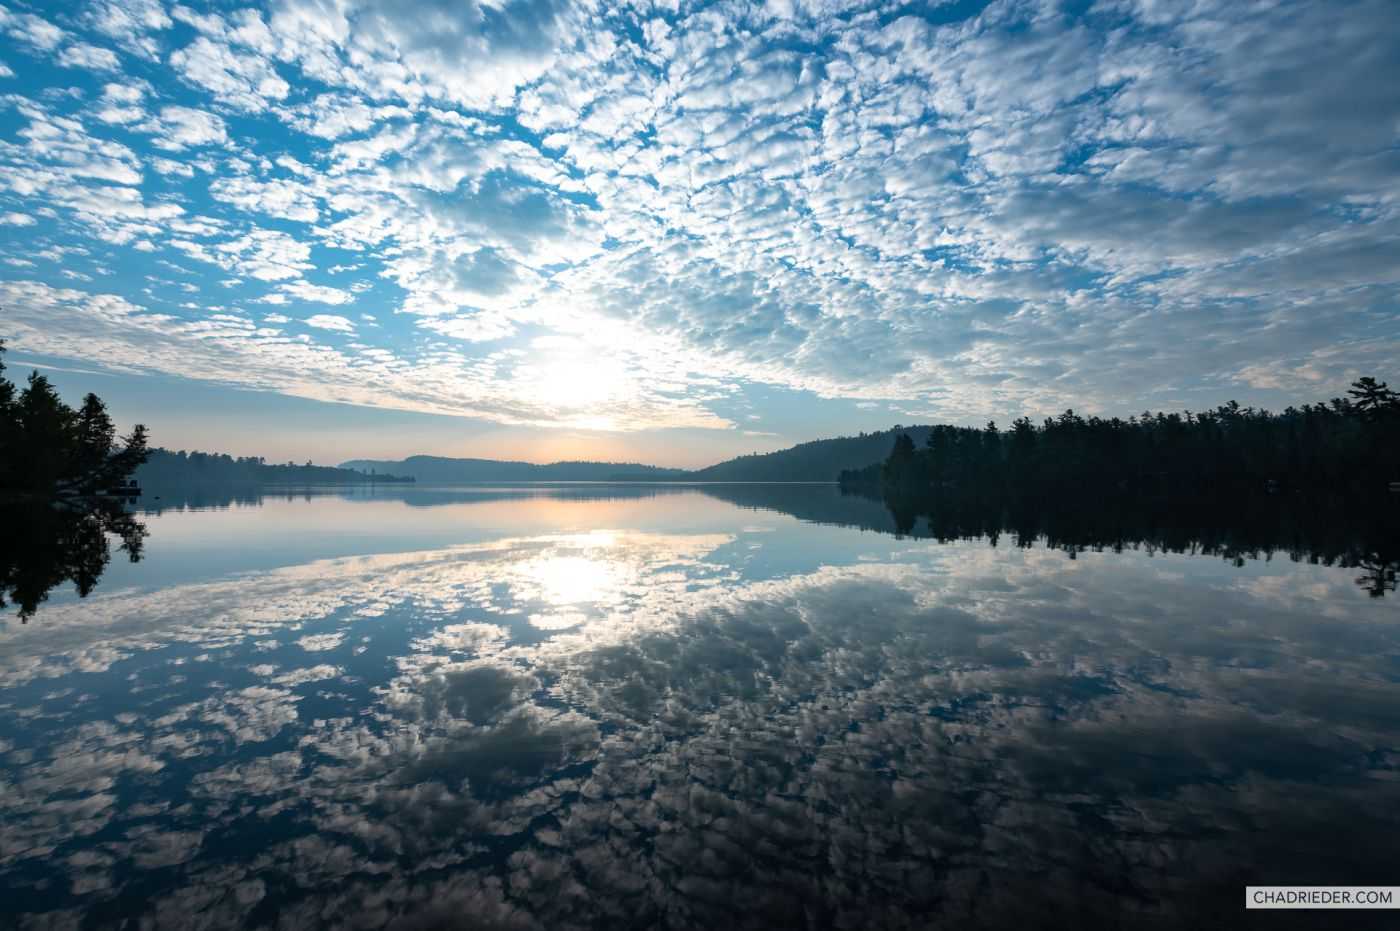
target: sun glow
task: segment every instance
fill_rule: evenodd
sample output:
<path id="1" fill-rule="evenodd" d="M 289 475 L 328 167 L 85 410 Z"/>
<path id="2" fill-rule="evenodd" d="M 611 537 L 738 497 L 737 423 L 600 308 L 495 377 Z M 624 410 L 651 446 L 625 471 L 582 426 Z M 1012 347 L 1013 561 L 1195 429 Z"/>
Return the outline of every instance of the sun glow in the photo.
<path id="1" fill-rule="evenodd" d="M 569 411 L 578 411 L 627 399 L 635 387 L 622 360 L 601 347 L 583 342 L 550 340 L 543 348 L 548 349 L 543 357 L 517 370 L 516 376 L 526 393 L 536 402 Z"/>
<path id="2" fill-rule="evenodd" d="M 547 605 L 550 610 L 530 615 L 532 625 L 545 629 L 561 629 L 578 625 L 587 620 L 587 613 L 610 607 L 621 601 L 630 576 L 611 556 L 617 542 L 615 535 L 606 530 L 568 537 L 566 549 L 552 551 L 524 564 L 522 574 L 527 581 L 527 597 Z"/>
<path id="3" fill-rule="evenodd" d="M 530 573 L 539 583 L 542 600 L 559 607 L 592 604 L 606 600 L 608 595 L 615 592 L 618 586 L 617 572 L 605 561 L 581 556 L 549 557 L 533 566 Z"/>

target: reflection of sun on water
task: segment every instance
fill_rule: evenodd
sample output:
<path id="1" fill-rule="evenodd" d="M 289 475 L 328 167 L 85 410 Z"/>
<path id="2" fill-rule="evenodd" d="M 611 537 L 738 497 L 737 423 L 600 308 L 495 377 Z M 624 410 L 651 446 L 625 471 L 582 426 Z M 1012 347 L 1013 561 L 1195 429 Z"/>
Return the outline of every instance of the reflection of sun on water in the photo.
<path id="1" fill-rule="evenodd" d="M 536 563 L 529 572 L 540 584 L 542 600 L 556 606 L 574 605 L 602 601 L 617 588 L 618 574 L 607 561 L 580 556 L 546 558 Z"/>
<path id="2" fill-rule="evenodd" d="M 570 555 L 549 555 L 527 562 L 522 568 L 532 596 L 558 610 L 531 615 L 531 624 L 544 629 L 562 629 L 575 626 L 586 620 L 586 615 L 577 608 L 612 604 L 620 598 L 626 582 L 626 573 L 617 565 L 609 551 L 616 543 L 614 535 L 606 531 L 597 531 L 568 538 Z"/>

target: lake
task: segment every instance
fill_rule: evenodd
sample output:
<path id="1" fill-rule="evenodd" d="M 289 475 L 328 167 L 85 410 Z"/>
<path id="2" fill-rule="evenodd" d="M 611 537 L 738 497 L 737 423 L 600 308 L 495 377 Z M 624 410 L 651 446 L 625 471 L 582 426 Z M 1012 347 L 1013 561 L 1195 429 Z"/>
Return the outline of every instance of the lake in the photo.
<path id="1" fill-rule="evenodd" d="M 148 533 L 140 563 L 115 557 L 84 599 L 62 584 L 22 619 L 10 607 L 0 630 L 0 926 L 26 928 L 566 928 L 1245 927 L 1356 927 L 1387 912 L 1244 912 L 1245 884 L 1400 884 L 1400 618 L 1391 554 L 1349 544 L 1346 526 L 1310 540 L 1306 522 L 1276 529 L 1132 525 L 1111 514 L 1112 530 L 932 521 L 824 486 L 587 486 L 165 494 L 138 509 Z"/>

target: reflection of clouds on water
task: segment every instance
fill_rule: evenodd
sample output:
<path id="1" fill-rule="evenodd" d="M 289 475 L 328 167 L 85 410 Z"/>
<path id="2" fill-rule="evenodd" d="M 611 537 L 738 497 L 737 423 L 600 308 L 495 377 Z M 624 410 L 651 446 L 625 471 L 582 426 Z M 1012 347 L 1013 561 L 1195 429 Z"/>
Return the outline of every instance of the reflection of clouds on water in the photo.
<path id="1" fill-rule="evenodd" d="M 470 609 L 489 613 L 542 611 L 571 605 L 587 609 L 588 618 L 626 617 L 626 609 L 662 585 L 678 589 L 715 585 L 733 576 L 725 567 L 701 564 L 700 557 L 733 539 L 730 535 L 664 536 L 596 532 L 495 542 L 415 553 L 333 559 L 214 582 L 180 586 L 147 593 L 119 593 L 52 607 L 38 625 L 0 629 L 0 685 L 14 686 L 38 677 L 54 677 L 76 672 L 101 672 L 138 653 L 180 642 L 211 649 L 236 647 L 251 639 L 270 650 L 281 642 L 270 637 L 299 629 L 305 621 L 343 614 L 347 620 L 381 617 L 386 611 L 407 607 L 424 616 L 441 619 Z M 303 650 L 333 649 L 344 631 L 296 637 Z"/>
<path id="2" fill-rule="evenodd" d="M 28 747 L 22 731 L 6 735 L 7 781 L 0 789 L 0 876 L 35 902 L 43 884 L 61 880 L 82 903 L 116 902 L 160 928 L 238 924 L 278 889 L 277 924 L 361 928 L 639 926 L 908 926 L 924 910 L 960 926 L 1034 925 L 1128 913 L 1138 926 L 1233 918 L 1213 902 L 1248 881 L 1366 882 L 1366 852 L 1394 851 L 1400 694 L 1394 683 L 1395 610 L 1356 593 L 1345 570 L 1292 565 L 1242 578 L 1185 558 L 989 549 L 978 544 L 904 550 L 898 558 L 744 582 L 716 554 L 732 537 L 619 533 L 551 536 L 398 556 L 335 560 L 240 580 L 87 601 L 94 624 L 49 614 L 0 663 L 9 683 L 94 688 L 86 669 L 152 686 L 107 720 L 73 723 L 53 745 Z M 218 682 L 192 702 L 195 680 L 171 688 L 165 664 L 120 665 L 174 647 L 213 652 Z M 1341 822 L 1359 839 L 1354 847 L 1313 842 Z M 153 875 L 164 877 L 149 900 L 125 900 Z M 550 615 L 576 623 L 540 629 Z"/>
<path id="3" fill-rule="evenodd" d="M 328 664 L 322 664 L 312 667 L 307 667 L 290 671 L 284 674 L 272 677 L 271 681 L 275 684 L 287 687 L 293 687 L 310 682 L 336 678 L 344 673 L 344 668 Z"/>
<path id="4" fill-rule="evenodd" d="M 296 639 L 297 645 L 307 652 L 317 652 L 332 650 L 341 645 L 344 639 L 344 633 L 335 633 L 331 634 L 309 635 Z"/>

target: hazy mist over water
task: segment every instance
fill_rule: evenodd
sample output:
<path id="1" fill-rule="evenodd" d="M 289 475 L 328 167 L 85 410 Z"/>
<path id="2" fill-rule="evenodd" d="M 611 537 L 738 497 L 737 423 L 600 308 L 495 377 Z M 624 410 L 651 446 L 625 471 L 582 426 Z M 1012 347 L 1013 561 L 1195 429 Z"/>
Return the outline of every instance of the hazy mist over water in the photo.
<path id="1" fill-rule="evenodd" d="M 640 487 L 591 485 L 147 497 L 145 559 L 113 562 L 88 598 L 57 589 L 23 625 L 11 614 L 0 625 L 0 925 L 24 927 L 491 927 L 1241 927 L 1244 884 L 1392 883 L 1400 813 L 1400 600 L 1358 582 L 1365 571 L 1273 554 L 1171 554 L 1147 545 L 1100 552 L 983 536 L 935 543 L 876 503 L 821 486 Z M 1324 913 L 1267 914 L 1268 927 L 1317 927 Z"/>

